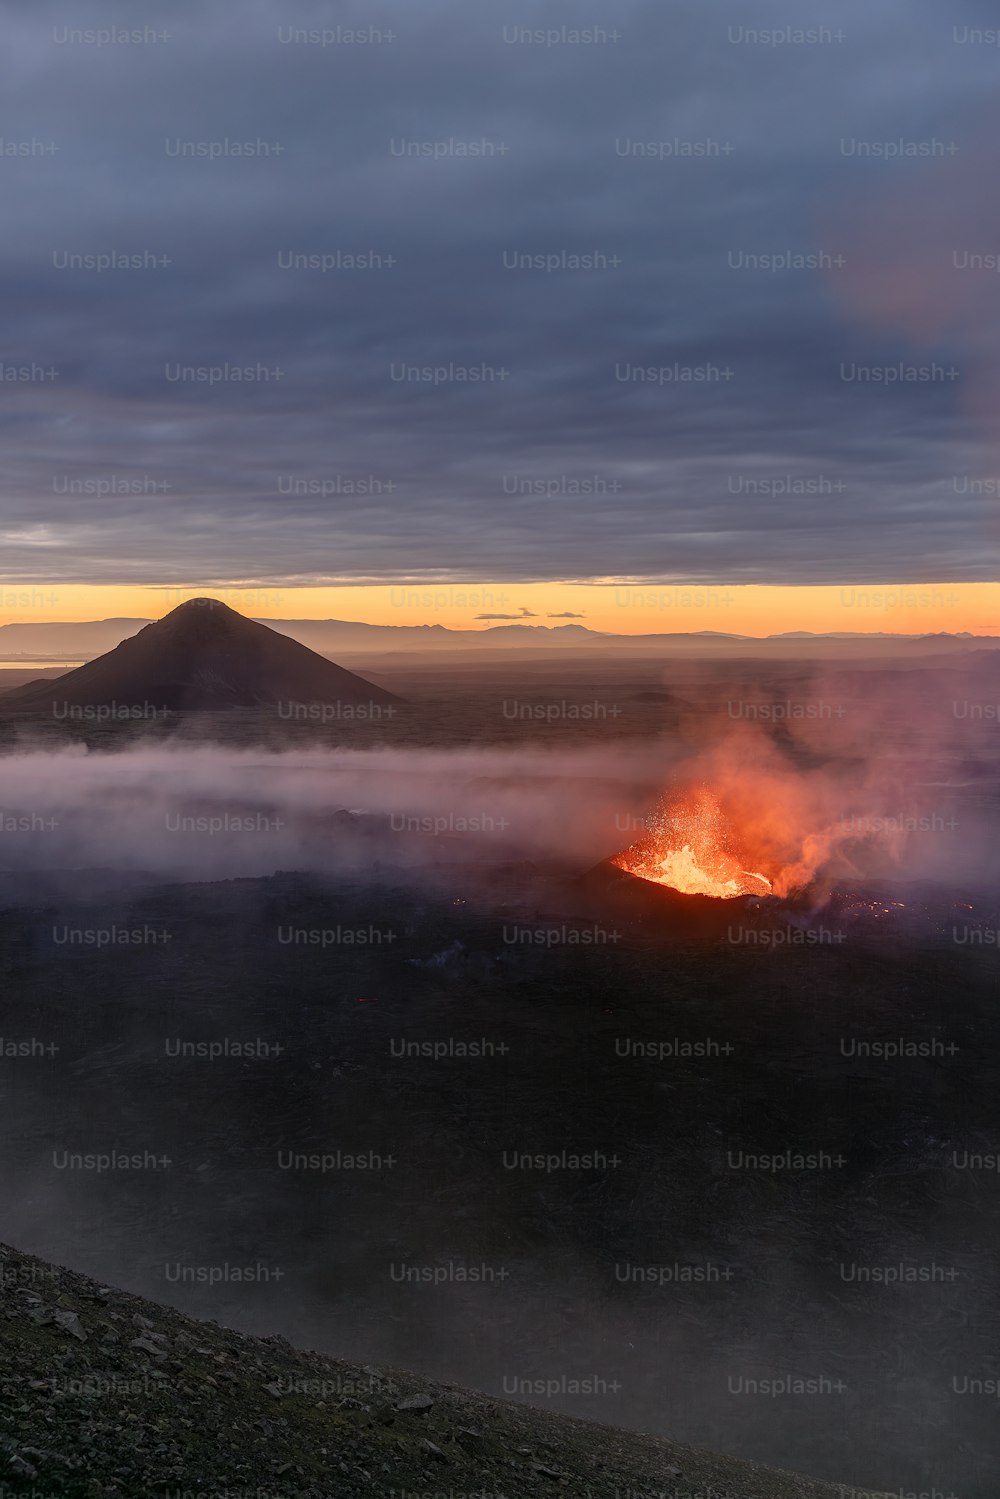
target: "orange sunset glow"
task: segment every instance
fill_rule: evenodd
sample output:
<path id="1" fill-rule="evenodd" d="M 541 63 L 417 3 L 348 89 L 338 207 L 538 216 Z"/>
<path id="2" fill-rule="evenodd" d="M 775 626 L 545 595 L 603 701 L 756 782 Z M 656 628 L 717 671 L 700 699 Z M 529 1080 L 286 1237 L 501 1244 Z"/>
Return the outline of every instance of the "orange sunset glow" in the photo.
<path id="1" fill-rule="evenodd" d="M 387 625 L 437 624 L 452 629 L 485 629 L 501 622 L 553 627 L 575 623 L 595 631 L 628 634 L 711 631 L 761 637 L 788 631 L 924 634 L 940 632 L 985 635 L 1000 633 L 1000 583 L 893 583 L 822 586 L 709 585 L 666 582 L 562 582 L 496 583 L 471 581 L 302 587 L 242 584 L 148 587 L 112 585 L 8 583 L 0 592 L 0 622 L 93 620 L 116 617 L 156 619 L 187 599 L 208 594 L 223 600 L 241 612 L 262 619 L 340 619 Z"/>

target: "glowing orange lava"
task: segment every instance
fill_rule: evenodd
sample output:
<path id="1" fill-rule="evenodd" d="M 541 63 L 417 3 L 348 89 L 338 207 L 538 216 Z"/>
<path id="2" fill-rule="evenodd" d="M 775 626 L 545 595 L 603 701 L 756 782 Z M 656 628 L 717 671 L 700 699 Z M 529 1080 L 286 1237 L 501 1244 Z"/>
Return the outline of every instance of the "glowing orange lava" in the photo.
<path id="1" fill-rule="evenodd" d="M 641 879 L 669 886 L 683 893 L 725 898 L 769 894 L 772 885 L 764 875 L 744 869 L 741 860 L 733 850 L 729 827 L 720 812 L 717 800 L 708 791 L 701 791 L 683 800 L 667 804 L 653 820 L 649 834 L 615 856 L 611 863 Z"/>

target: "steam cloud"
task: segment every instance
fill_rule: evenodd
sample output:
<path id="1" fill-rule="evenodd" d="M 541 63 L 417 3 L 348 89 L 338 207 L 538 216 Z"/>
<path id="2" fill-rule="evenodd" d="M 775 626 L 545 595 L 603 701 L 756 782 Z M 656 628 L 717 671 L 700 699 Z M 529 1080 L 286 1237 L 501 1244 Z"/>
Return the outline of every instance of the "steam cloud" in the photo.
<path id="1" fill-rule="evenodd" d="M 683 796 L 685 788 L 711 788 L 748 867 L 767 873 L 779 895 L 788 895 L 824 872 L 840 877 L 905 863 L 913 874 L 934 874 L 944 839 L 929 849 L 915 842 L 901 820 L 941 808 L 941 798 L 886 755 L 863 760 L 849 747 L 820 767 L 795 765 L 759 724 L 703 725 L 695 743 L 661 740 L 588 747 L 334 750 L 326 748 L 272 751 L 184 744 L 140 744 L 118 753 L 97 753 L 80 746 L 17 751 L 4 757 L 0 867 L 9 871 L 102 868 L 193 880 L 266 875 L 280 869 L 332 872 L 390 866 L 396 871 L 436 864 L 494 867 L 525 858 L 582 870 L 633 842 L 667 790 Z"/>

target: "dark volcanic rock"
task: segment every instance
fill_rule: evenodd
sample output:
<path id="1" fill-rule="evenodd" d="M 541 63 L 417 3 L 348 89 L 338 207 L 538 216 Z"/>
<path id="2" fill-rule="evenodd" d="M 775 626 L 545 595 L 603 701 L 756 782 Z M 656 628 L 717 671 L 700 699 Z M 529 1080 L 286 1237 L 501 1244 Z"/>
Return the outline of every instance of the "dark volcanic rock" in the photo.
<path id="1" fill-rule="evenodd" d="M 395 1371 L 352 1365 L 294 1348 L 281 1338 L 255 1338 L 193 1319 L 0 1245 L 0 1268 L 5 1294 L 0 1326 L 0 1477 L 5 1495 L 40 1493 L 90 1499 L 171 1491 L 265 1493 L 272 1499 L 368 1499 L 403 1492 L 441 1491 L 443 1471 L 453 1493 L 482 1492 L 517 1499 L 556 1493 L 570 1499 L 605 1499 L 614 1494 L 712 1494 L 715 1499 L 837 1499 L 841 1489 L 658 1439 L 551 1414 Z M 67 1344 L 54 1315 L 73 1307 L 87 1341 Z M 147 1330 L 141 1339 L 109 1341 L 106 1334 L 137 1325 Z M 28 1313 L 36 1301 L 53 1309 L 53 1322 L 41 1323 Z"/>
<path id="2" fill-rule="evenodd" d="M 78 708 L 143 707 L 148 712 L 264 707 L 281 704 L 368 705 L 383 707 L 398 701 L 393 695 L 326 659 L 288 637 L 244 617 L 218 600 L 190 600 L 105 654 L 57 678 L 31 682 L 3 696 L 3 708 L 19 712 L 48 712 L 54 703 Z"/>
<path id="3" fill-rule="evenodd" d="M 725 940 L 728 926 L 735 921 L 743 921 L 766 905 L 767 910 L 779 906 L 780 902 L 748 896 L 721 898 L 683 893 L 668 885 L 651 882 L 636 876 L 606 859 L 572 882 L 572 891 L 587 912 L 604 919 L 638 923 L 650 927 L 664 937 L 676 936 L 714 941 Z"/>

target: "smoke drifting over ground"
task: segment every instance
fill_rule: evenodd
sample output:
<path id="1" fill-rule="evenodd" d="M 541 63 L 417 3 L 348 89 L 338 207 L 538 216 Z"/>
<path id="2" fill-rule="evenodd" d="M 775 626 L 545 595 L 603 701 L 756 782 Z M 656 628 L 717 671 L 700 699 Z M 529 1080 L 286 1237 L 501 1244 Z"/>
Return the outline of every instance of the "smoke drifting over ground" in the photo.
<path id="1" fill-rule="evenodd" d="M 58 749 L 20 749 L 3 757 L 1 868 L 30 870 L 95 868 L 138 870 L 177 879 L 215 879 L 269 874 L 277 870 L 370 871 L 380 866 L 402 869 L 445 863 L 488 869 L 516 860 L 534 860 L 582 870 L 633 842 L 669 804 L 683 844 L 685 796 L 711 793 L 739 856 L 787 896 L 819 875 L 841 877 L 901 871 L 913 878 L 982 878 L 989 872 L 989 839 L 954 809 L 963 788 L 939 747 L 926 743 L 905 762 L 886 735 L 837 723 L 786 726 L 739 721 L 730 712 L 702 722 L 685 737 L 546 748 L 529 742 L 506 748 L 261 749 L 146 741 L 110 754 L 76 745 Z M 807 740 L 825 741 L 822 756 Z"/>
<path id="2" fill-rule="evenodd" d="M 10 755 L 4 762 L 5 816 L 33 819 L 31 830 L 6 834 L 7 857 L 36 868 L 96 865 L 199 879 L 268 874 L 280 869 L 318 870 L 370 869 L 376 861 L 404 867 L 445 860 L 496 863 L 539 856 L 584 865 L 612 852 L 632 806 L 639 804 L 635 786 L 652 786 L 665 756 L 646 745 L 627 751 L 534 752 L 398 750 L 277 752 L 180 747 L 140 747 L 109 755 L 77 749 Z"/>

